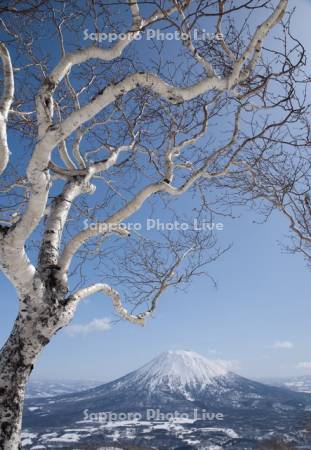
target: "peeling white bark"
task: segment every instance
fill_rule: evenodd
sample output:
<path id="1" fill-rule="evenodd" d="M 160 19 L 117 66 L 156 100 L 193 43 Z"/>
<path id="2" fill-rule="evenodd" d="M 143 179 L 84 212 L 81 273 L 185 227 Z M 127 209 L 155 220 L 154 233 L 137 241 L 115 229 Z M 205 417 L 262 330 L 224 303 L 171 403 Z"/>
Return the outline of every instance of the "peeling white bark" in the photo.
<path id="1" fill-rule="evenodd" d="M 12 104 L 14 95 L 14 82 L 13 69 L 9 52 L 4 44 L 0 41 L 0 57 L 2 62 L 3 70 L 3 75 L 4 79 L 2 96 L 0 102 L 0 176 L 4 171 L 9 161 L 9 154 L 10 154 L 7 140 L 7 136 L 6 125 L 10 108 Z"/>
<path id="2" fill-rule="evenodd" d="M 129 1 L 133 17 L 133 27 L 126 33 L 124 33 L 124 39 L 120 40 L 112 47 L 108 49 L 103 49 L 97 46 L 88 47 L 66 55 L 62 59 L 52 72 L 49 78 L 54 88 L 59 84 L 74 65 L 81 64 L 91 59 L 99 59 L 105 61 L 110 61 L 120 57 L 125 49 L 141 32 L 143 30 L 150 25 L 174 13 L 177 9 L 176 7 L 172 7 L 166 10 L 160 9 L 146 19 L 142 19 L 139 14 L 138 2 Z"/>
<path id="3" fill-rule="evenodd" d="M 110 286 L 106 284 L 102 283 L 98 283 L 88 287 L 80 290 L 72 296 L 71 302 L 77 302 L 96 293 L 101 292 L 105 294 L 111 298 L 113 303 L 114 308 L 117 314 L 122 318 L 127 321 L 131 323 L 140 325 L 144 325 L 146 319 L 151 313 L 151 311 L 146 312 L 138 315 L 133 315 L 122 305 L 120 295 L 117 291 Z"/>
<path id="4" fill-rule="evenodd" d="M 12 236 L 8 233 L 8 229 L 3 228 L 0 237 L 0 256 L 1 268 L 16 289 L 20 297 L 27 294 L 35 273 L 35 268 L 30 262 L 23 245 L 18 245 Z"/>

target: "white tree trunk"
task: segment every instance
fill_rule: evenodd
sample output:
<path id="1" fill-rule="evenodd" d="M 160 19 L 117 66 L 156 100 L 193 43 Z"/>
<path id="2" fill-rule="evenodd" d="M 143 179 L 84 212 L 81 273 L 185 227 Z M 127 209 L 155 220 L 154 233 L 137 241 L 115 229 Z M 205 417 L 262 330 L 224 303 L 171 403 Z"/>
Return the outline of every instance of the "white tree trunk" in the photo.
<path id="1" fill-rule="evenodd" d="M 72 309 L 68 313 L 68 309 L 62 301 L 62 297 L 57 298 L 50 290 L 42 298 L 26 296 L 21 301 L 20 311 L 10 336 L 0 352 L 0 450 L 17 450 L 21 448 L 20 439 L 25 389 L 36 359 L 55 333 L 69 322 L 74 311 Z"/>
<path id="2" fill-rule="evenodd" d="M 20 436 L 25 388 L 27 381 L 32 369 L 34 360 L 30 355 L 27 355 L 27 350 L 19 335 L 20 324 L 18 320 L 11 335 L 1 351 L 0 360 L 0 450 L 15 450 L 20 448 Z"/>

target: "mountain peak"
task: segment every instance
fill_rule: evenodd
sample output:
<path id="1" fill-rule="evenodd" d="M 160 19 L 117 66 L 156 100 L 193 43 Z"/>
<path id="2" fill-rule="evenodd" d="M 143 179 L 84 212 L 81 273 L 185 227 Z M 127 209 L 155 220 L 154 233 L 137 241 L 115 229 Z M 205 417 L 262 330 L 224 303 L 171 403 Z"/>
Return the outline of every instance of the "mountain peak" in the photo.
<path id="1" fill-rule="evenodd" d="M 202 356 L 194 352 L 180 350 L 176 351 L 169 351 L 161 354 L 150 362 L 135 372 L 135 376 L 147 384 L 150 390 L 154 390 L 157 386 L 165 385 L 171 390 L 189 387 L 203 388 L 207 385 L 213 383 L 216 378 L 227 376 L 228 370 L 224 364 L 219 361 L 209 360 Z"/>

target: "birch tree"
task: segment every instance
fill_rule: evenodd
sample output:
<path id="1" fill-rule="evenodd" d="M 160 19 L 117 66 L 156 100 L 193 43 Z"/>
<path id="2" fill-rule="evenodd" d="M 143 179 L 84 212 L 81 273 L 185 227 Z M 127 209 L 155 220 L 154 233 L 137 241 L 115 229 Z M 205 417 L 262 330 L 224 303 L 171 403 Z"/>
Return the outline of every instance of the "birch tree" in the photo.
<path id="1" fill-rule="evenodd" d="M 195 198 L 190 216 L 200 218 L 204 214 L 214 215 L 217 180 L 232 180 L 232 173 L 239 174 L 245 150 L 258 149 L 258 142 L 271 132 L 291 122 L 293 116 L 285 110 L 274 116 L 266 99 L 274 96 L 274 103 L 286 104 L 291 96 L 290 92 L 280 92 L 278 101 L 274 88 L 278 79 L 290 80 L 293 72 L 303 64 L 301 49 L 289 31 L 286 0 L 149 1 L 145 2 L 75 2 L 54 0 L 46 2 L 9 2 L 0 19 L 3 38 L 0 47 L 2 66 L 2 94 L 0 108 L 1 239 L 0 246 L 1 269 L 15 288 L 19 304 L 19 312 L 10 335 L 0 352 L 0 449 L 11 450 L 19 449 L 25 386 L 38 356 L 56 333 L 69 324 L 79 303 L 97 292 L 110 301 L 118 317 L 142 326 L 155 310 L 160 296 L 168 287 L 181 285 L 205 271 L 205 265 L 220 255 L 213 233 L 193 230 L 162 230 L 160 239 L 151 232 L 147 237 L 123 224 L 139 213 L 151 214 L 159 210 L 174 219 L 181 217 L 179 198 Z M 260 119 L 251 127 L 249 118 L 259 97 L 263 100 Z M 172 43 L 171 37 L 147 39 L 148 30 L 178 34 Z M 87 280 L 83 268 L 95 262 L 98 280 Z M 208 29 L 213 35 L 206 36 L 202 29 Z M 79 273 L 80 283 L 75 285 Z"/>

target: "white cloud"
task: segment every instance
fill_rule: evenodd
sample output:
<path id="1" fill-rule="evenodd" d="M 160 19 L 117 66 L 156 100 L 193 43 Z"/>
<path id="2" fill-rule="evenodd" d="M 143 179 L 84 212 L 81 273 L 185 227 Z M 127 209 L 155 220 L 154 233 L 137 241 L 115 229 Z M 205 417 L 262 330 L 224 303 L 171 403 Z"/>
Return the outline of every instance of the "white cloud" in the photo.
<path id="1" fill-rule="evenodd" d="M 296 367 L 300 369 L 311 369 L 311 362 L 302 362 L 298 363 Z"/>
<path id="2" fill-rule="evenodd" d="M 273 348 L 278 349 L 290 349 L 294 348 L 294 344 L 292 342 L 288 341 L 277 341 L 273 344 Z"/>
<path id="3" fill-rule="evenodd" d="M 71 336 L 74 336 L 80 334 L 85 334 L 83 335 L 89 334 L 89 333 L 98 331 L 100 332 L 104 332 L 110 329 L 111 325 L 110 324 L 110 320 L 107 318 L 103 318 L 101 319 L 95 319 L 88 323 L 84 324 L 75 324 L 71 325 L 66 328 L 67 333 Z"/>

